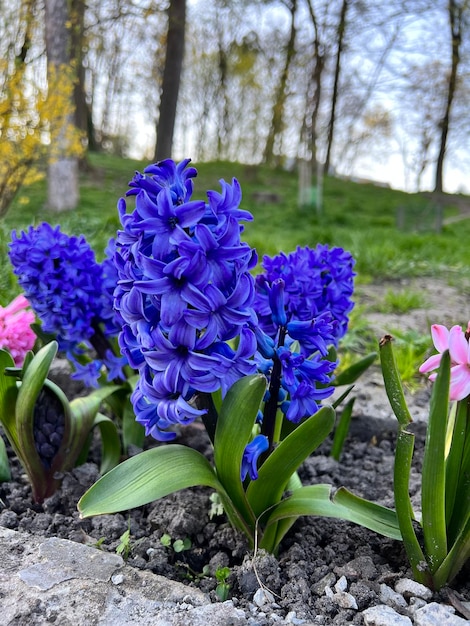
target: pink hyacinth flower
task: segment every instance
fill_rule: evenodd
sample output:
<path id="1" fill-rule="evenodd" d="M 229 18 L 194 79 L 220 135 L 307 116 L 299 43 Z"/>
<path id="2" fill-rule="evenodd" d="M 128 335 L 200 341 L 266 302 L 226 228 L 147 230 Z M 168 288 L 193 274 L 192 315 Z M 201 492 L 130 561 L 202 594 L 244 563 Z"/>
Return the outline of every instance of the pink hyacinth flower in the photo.
<path id="1" fill-rule="evenodd" d="M 0 348 L 8 350 L 13 358 L 16 366 L 20 367 L 23 363 L 26 353 L 33 348 L 36 339 L 36 335 L 31 328 L 31 324 L 35 321 L 35 315 L 33 311 L 29 309 L 30 305 L 24 295 L 18 295 L 10 304 L 5 307 L 0 307 Z"/>
<path id="2" fill-rule="evenodd" d="M 449 396 L 451 400 L 461 400 L 470 395 L 470 345 L 463 330 L 459 325 L 454 326 L 449 330 L 444 326 L 435 324 L 431 328 L 431 332 L 434 345 L 439 353 L 428 358 L 419 369 L 420 373 L 426 373 L 438 369 L 441 360 L 442 354 L 445 350 L 449 350 L 451 361 L 451 372 Z M 437 373 L 433 372 L 429 377 L 431 381 L 435 380 Z"/>

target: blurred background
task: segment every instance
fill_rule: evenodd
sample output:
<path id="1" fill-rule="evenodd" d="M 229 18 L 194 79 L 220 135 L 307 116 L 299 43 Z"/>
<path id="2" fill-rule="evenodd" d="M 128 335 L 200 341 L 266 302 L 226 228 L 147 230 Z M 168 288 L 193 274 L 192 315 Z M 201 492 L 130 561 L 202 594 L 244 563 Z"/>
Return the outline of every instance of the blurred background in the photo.
<path id="1" fill-rule="evenodd" d="M 49 206 L 58 210 L 76 207 L 79 195 L 73 188 L 80 164 L 84 168 L 87 153 L 99 152 L 145 160 L 191 156 L 194 162 L 227 161 L 294 168 L 299 162 L 308 163 L 302 175 L 315 178 L 327 174 L 359 182 L 373 181 L 407 191 L 468 192 L 470 113 L 470 2 L 463 0 L 220 0 L 0 0 L 0 208 L 5 212 L 21 183 L 34 181 L 48 162 Z"/>

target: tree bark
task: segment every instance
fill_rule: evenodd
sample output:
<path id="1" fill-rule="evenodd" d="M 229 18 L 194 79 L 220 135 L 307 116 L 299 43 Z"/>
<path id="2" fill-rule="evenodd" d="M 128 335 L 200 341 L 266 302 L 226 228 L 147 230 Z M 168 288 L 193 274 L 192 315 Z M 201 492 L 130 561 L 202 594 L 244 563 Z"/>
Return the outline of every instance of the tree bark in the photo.
<path id="1" fill-rule="evenodd" d="M 76 208 L 79 200 L 78 171 L 78 159 L 70 155 L 69 144 L 67 136 L 67 127 L 74 122 L 72 115 L 70 119 L 66 120 L 54 149 L 56 156 L 49 159 L 47 180 L 48 186 L 48 208 L 55 211 L 71 210 Z M 67 0 L 45 0 L 46 49 L 47 55 L 48 74 L 49 78 L 52 73 L 60 72 L 70 64 L 70 35 L 67 25 L 69 21 L 69 16 L 67 8 Z"/>
<path id="2" fill-rule="evenodd" d="M 168 27 L 166 51 L 157 129 L 155 156 L 156 161 L 171 157 L 179 89 L 184 55 L 186 14 L 186 0 L 170 0 L 168 15 Z"/>
<path id="3" fill-rule="evenodd" d="M 297 6 L 297 0 L 293 0 L 289 8 L 291 15 L 291 26 L 289 39 L 286 50 L 286 54 L 284 66 L 281 75 L 273 106 L 271 122 L 264 150 L 263 159 L 264 163 L 274 163 L 274 147 L 276 138 L 281 133 L 284 113 L 285 104 L 287 97 L 287 90 L 286 90 L 290 66 L 294 55 L 295 49 L 296 32 L 295 17 Z"/>
<path id="4" fill-rule="evenodd" d="M 448 85 L 447 98 L 445 109 L 440 125 L 440 144 L 439 151 L 436 163 L 435 182 L 434 192 L 443 193 L 443 172 L 452 106 L 457 85 L 457 74 L 460 62 L 460 50 L 462 31 L 463 9 L 455 0 L 449 0 L 448 9 L 452 53 L 451 66 Z"/>
<path id="5" fill-rule="evenodd" d="M 334 133 L 336 109 L 338 94 L 339 81 L 341 66 L 341 59 L 343 48 L 345 29 L 346 31 L 346 22 L 348 6 L 348 0 L 343 0 L 340 15 L 337 31 L 337 49 L 334 78 L 330 117 L 328 126 L 327 145 L 327 152 L 325 160 L 324 171 L 328 173 L 330 163 L 331 153 L 334 137 Z"/>
<path id="6" fill-rule="evenodd" d="M 87 146 L 89 150 L 96 151 L 98 147 L 96 140 L 90 107 L 87 101 L 85 86 L 85 69 L 83 65 L 83 52 L 85 41 L 85 11 L 86 9 L 85 0 L 71 0 L 71 52 L 70 56 L 75 65 L 77 79 L 74 86 L 75 122 L 75 126 L 81 131 L 87 139 Z"/>

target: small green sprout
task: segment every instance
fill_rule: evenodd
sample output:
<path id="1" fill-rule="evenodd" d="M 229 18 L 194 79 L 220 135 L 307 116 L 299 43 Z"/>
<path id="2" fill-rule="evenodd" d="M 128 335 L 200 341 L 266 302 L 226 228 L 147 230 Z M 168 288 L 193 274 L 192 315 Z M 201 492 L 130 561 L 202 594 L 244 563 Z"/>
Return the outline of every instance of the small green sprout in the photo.
<path id="1" fill-rule="evenodd" d="M 230 584 L 226 581 L 230 575 L 230 568 L 226 567 L 221 567 L 216 570 L 215 575 L 217 583 L 216 590 L 216 594 L 219 600 L 222 602 L 227 601 L 230 588 Z"/>
<path id="2" fill-rule="evenodd" d="M 128 528 L 120 537 L 120 542 L 116 549 L 116 554 L 121 555 L 124 560 L 127 560 L 129 557 L 132 549 L 131 542 L 130 523 Z"/>
<path id="3" fill-rule="evenodd" d="M 177 539 L 172 544 L 172 539 L 169 534 L 165 533 L 160 539 L 162 545 L 169 548 L 172 547 L 175 553 L 179 553 L 188 550 L 192 547 L 192 541 L 188 538 L 183 539 L 185 540 Z"/>

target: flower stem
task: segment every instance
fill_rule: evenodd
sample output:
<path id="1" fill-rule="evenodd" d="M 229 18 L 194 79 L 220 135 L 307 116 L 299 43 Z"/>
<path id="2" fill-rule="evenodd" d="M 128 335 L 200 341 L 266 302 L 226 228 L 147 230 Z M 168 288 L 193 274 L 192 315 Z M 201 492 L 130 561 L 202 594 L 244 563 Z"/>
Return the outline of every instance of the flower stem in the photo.
<path id="1" fill-rule="evenodd" d="M 273 366 L 268 394 L 268 399 L 265 405 L 263 419 L 262 432 L 268 437 L 269 443 L 269 452 L 271 452 L 276 442 L 276 437 L 279 438 L 279 433 L 281 425 L 277 419 L 278 410 L 279 394 L 281 386 L 282 368 L 281 361 L 275 352 L 273 360 Z M 280 327 L 279 332 L 278 347 L 283 347 L 287 330 L 285 327 Z"/>

